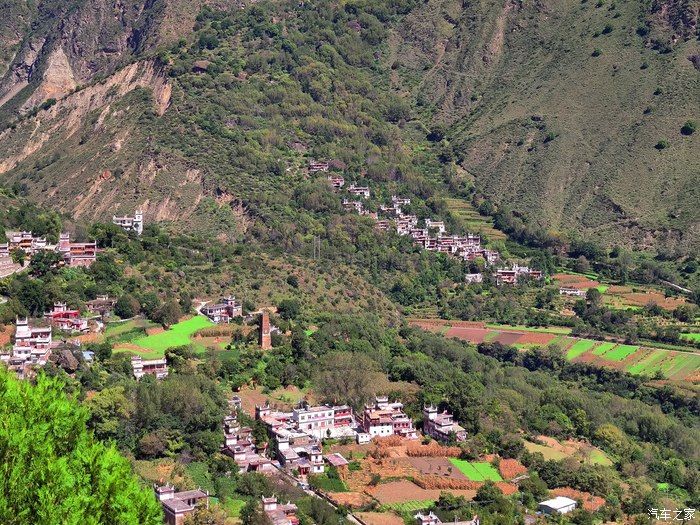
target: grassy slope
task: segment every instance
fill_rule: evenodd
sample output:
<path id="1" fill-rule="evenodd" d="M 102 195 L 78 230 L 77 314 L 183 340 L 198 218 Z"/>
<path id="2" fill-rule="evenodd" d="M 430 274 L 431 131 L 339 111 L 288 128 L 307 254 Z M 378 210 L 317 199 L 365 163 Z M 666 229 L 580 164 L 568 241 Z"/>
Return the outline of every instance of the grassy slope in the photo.
<path id="1" fill-rule="evenodd" d="M 420 100 L 435 122 L 448 122 L 453 126 L 448 136 L 464 159 L 463 167 L 476 177 L 478 187 L 496 202 L 507 203 L 551 229 L 568 229 L 583 224 L 582 232 L 609 241 L 647 243 L 643 231 L 690 227 L 680 245 L 697 244 L 698 200 L 699 147 L 700 135 L 682 137 L 679 130 L 685 120 L 697 118 L 697 101 L 700 97 L 700 76 L 686 57 L 698 49 L 696 41 L 680 43 L 670 55 L 649 50 L 635 31 L 644 17 L 642 3 L 622 2 L 596 7 L 596 2 L 550 1 L 504 10 L 502 1 L 473 2 L 461 12 L 455 0 L 431 0 L 409 20 L 396 48 L 400 85 Z M 653 147 L 661 139 L 669 140 L 672 147 L 661 152 Z M 608 23 L 613 30 L 595 37 Z M 430 43 L 446 42 L 446 52 Z M 545 144 L 548 132 L 553 132 L 557 138 Z M 603 52 L 599 57 L 590 56 L 597 47 Z M 531 115 L 542 117 L 535 123 Z"/>

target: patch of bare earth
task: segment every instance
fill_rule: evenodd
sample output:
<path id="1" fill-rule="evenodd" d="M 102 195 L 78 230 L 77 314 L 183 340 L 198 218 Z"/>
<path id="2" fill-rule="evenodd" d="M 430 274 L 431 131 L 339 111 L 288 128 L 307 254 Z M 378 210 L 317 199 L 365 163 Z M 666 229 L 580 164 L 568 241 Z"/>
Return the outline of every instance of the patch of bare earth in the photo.
<path id="1" fill-rule="evenodd" d="M 400 517 L 393 513 L 371 512 L 359 512 L 354 514 L 367 525 L 404 525 L 403 521 Z"/>

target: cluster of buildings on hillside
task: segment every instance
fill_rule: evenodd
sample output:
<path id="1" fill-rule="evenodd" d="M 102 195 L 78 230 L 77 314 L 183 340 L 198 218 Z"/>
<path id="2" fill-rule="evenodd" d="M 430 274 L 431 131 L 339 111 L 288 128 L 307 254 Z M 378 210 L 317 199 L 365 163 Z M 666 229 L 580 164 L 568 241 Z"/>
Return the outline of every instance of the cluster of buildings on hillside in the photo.
<path id="1" fill-rule="evenodd" d="M 355 415 L 351 407 L 344 405 L 326 405 L 312 406 L 304 401 L 290 411 L 275 410 L 268 404 L 255 407 L 255 418 L 263 423 L 273 443 L 271 460 L 265 457 L 266 450 L 255 446 L 252 441 L 250 428 L 240 426 L 234 413 L 224 421 L 224 439 L 223 452 L 235 460 L 241 470 L 265 472 L 274 468 L 283 468 L 305 482 L 307 475 L 324 473 L 326 463 L 338 468 L 344 468 L 349 462 L 339 454 L 324 455 L 321 443 L 325 438 L 351 438 L 360 444 L 368 443 L 373 437 L 398 436 L 408 439 L 418 439 L 418 433 L 411 419 L 404 411 L 401 401 L 390 402 L 387 397 L 377 396 L 373 403 L 366 405 L 359 416 Z M 464 441 L 467 433 L 454 420 L 448 412 L 438 412 L 437 408 L 431 406 L 424 409 L 423 424 L 425 434 L 442 441 Z"/>
<path id="2" fill-rule="evenodd" d="M 515 284 L 524 279 L 540 280 L 543 276 L 541 271 L 532 269 L 526 266 L 520 266 L 515 264 L 510 268 L 498 269 L 496 272 L 496 281 L 499 286 L 505 284 Z"/>
<path id="3" fill-rule="evenodd" d="M 363 201 L 370 198 L 371 193 L 369 187 L 352 184 L 347 188 L 343 176 L 329 172 L 326 179 L 335 191 L 344 190 L 349 196 L 342 199 L 342 206 L 347 211 L 352 211 L 375 220 L 376 228 L 382 231 L 393 229 L 400 235 L 410 236 L 415 244 L 426 250 L 444 253 L 469 261 L 482 258 L 491 266 L 499 261 L 499 252 L 484 247 L 480 236 L 475 234 L 459 235 L 449 235 L 444 221 L 428 218 L 419 226 L 420 221 L 416 215 L 405 212 L 404 208 L 411 205 L 411 199 L 392 195 L 390 204 L 381 204 L 377 213 L 367 210 Z M 538 279 L 542 277 L 542 272 L 515 264 L 511 267 L 496 270 L 497 285 L 514 284 L 525 278 Z M 328 168 L 328 163 L 311 162 L 309 172 L 328 172 Z M 483 281 L 483 275 L 479 273 L 466 275 L 466 283 L 479 283 Z"/>
<path id="4" fill-rule="evenodd" d="M 445 253 L 467 260 L 472 260 L 482 256 L 490 265 L 498 261 L 498 252 L 481 247 L 481 238 L 477 235 L 469 234 L 465 236 L 453 235 L 448 235 L 444 222 L 432 219 L 425 219 L 423 227 L 419 227 L 419 219 L 414 215 L 405 213 L 402 207 L 410 205 L 411 199 L 392 196 L 390 205 L 380 205 L 379 209 L 382 219 L 378 212 L 372 212 L 366 209 L 362 201 L 370 198 L 371 194 L 369 187 L 352 184 L 345 189 L 345 180 L 342 176 L 335 174 L 327 174 L 327 180 L 334 190 L 344 189 L 350 196 L 342 199 L 342 206 L 347 211 L 353 211 L 361 215 L 370 217 L 376 221 L 376 226 L 379 230 L 386 231 L 393 228 L 401 235 L 411 236 L 415 244 L 427 250 Z M 312 168 L 319 163 L 312 163 L 309 168 L 309 172 L 320 171 L 327 171 L 327 163 L 325 170 Z"/>
<path id="5" fill-rule="evenodd" d="M 30 258 L 39 252 L 45 250 L 59 252 L 62 256 L 63 264 L 70 267 L 89 267 L 96 259 L 98 249 L 95 242 L 71 242 L 69 233 L 60 233 L 59 244 L 51 244 L 43 237 L 34 235 L 29 231 L 7 233 L 7 242 L 0 244 L 0 261 L 9 260 L 13 251 L 20 250 Z"/>
<path id="6" fill-rule="evenodd" d="M 29 377 L 34 369 L 45 365 L 55 350 L 60 347 L 62 343 L 53 339 L 54 330 L 73 335 L 85 334 L 90 331 L 90 322 L 88 318 L 82 315 L 78 309 L 69 308 L 64 302 L 56 302 L 50 311 L 44 313 L 43 319 L 16 318 L 14 340 L 11 348 L 4 352 L 0 349 L 0 361 L 6 364 L 9 369 L 17 373 L 20 378 Z M 100 296 L 96 299 L 88 302 L 88 310 L 97 315 L 105 315 L 114 305 L 117 300 L 104 296 Z M 70 343 L 74 346 L 78 343 Z"/>
<path id="7" fill-rule="evenodd" d="M 0 361 L 6 364 L 9 370 L 14 371 L 21 379 L 28 378 L 33 368 L 43 366 L 47 363 L 54 345 L 51 326 L 41 326 L 29 323 L 27 318 L 17 318 L 16 325 L 14 343 L 10 352 L 0 354 Z"/>

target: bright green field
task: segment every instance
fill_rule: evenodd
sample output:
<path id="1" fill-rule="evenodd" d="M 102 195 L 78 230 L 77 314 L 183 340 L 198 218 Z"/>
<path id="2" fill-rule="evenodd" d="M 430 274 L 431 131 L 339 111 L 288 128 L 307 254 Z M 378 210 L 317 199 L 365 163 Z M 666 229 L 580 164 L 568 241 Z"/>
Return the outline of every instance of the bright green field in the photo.
<path id="1" fill-rule="evenodd" d="M 695 342 L 700 342 L 700 333 L 683 333 L 685 334 L 681 334 L 681 338 L 689 340 Z"/>
<path id="2" fill-rule="evenodd" d="M 652 374 L 668 354 L 666 351 L 660 350 L 655 350 L 638 362 L 628 368 L 627 371 L 633 374 Z"/>
<path id="3" fill-rule="evenodd" d="M 592 352 L 594 355 L 601 356 L 615 347 L 616 343 L 606 342 L 604 342 L 597 346 Z"/>
<path id="4" fill-rule="evenodd" d="M 157 352 L 164 353 L 166 349 L 178 346 L 189 345 L 191 341 L 190 337 L 198 330 L 214 325 L 210 320 L 203 316 L 196 316 L 184 321 L 180 322 L 172 326 L 166 331 L 134 340 L 133 344 L 152 351 Z"/>
<path id="5" fill-rule="evenodd" d="M 566 357 L 567 360 L 571 360 L 577 357 L 590 350 L 597 342 L 593 340 L 581 339 L 575 343 L 567 350 Z"/>
<path id="6" fill-rule="evenodd" d="M 436 502 L 433 500 L 413 500 L 415 501 L 410 501 L 394 503 L 384 504 L 379 507 L 383 510 L 393 510 L 397 511 L 401 513 L 408 512 L 415 512 L 421 510 L 426 509 L 432 506 Z"/>
<path id="7" fill-rule="evenodd" d="M 471 462 L 455 458 L 449 458 L 450 462 L 456 467 L 468 478 L 473 481 L 484 481 L 488 480 L 497 481 L 502 481 L 502 479 L 496 468 L 488 462 Z"/>
<path id="8" fill-rule="evenodd" d="M 605 359 L 615 361 L 621 361 L 625 359 L 625 358 L 639 350 L 639 346 L 629 345 L 625 345 L 621 344 L 616 346 L 615 348 L 605 353 L 603 356 Z"/>
<path id="9" fill-rule="evenodd" d="M 230 499 L 225 501 L 225 503 L 221 504 L 222 508 L 226 511 L 226 514 L 230 517 L 235 518 L 239 518 L 241 511 L 246 504 L 246 500 L 236 499 Z"/>
<path id="10" fill-rule="evenodd" d="M 123 322 L 115 322 L 107 323 L 105 327 L 105 338 L 116 338 L 129 332 L 133 331 L 157 326 L 156 323 L 143 319 L 133 319 Z"/>
<path id="11" fill-rule="evenodd" d="M 592 464 L 596 464 L 606 466 L 612 466 L 613 462 L 607 455 L 604 451 L 597 449 L 591 452 L 589 459 Z"/>

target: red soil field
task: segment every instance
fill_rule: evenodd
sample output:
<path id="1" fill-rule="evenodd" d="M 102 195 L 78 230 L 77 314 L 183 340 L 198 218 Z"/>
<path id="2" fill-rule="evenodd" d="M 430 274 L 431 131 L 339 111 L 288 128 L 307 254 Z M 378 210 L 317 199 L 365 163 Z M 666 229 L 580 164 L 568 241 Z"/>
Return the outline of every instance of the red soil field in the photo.
<path id="1" fill-rule="evenodd" d="M 325 494 L 337 505 L 345 505 L 349 507 L 362 507 L 371 502 L 371 498 L 365 494 L 357 492 L 332 492 Z"/>
<path id="2" fill-rule="evenodd" d="M 499 471 L 501 475 L 504 479 L 509 480 L 514 478 L 520 475 L 527 473 L 527 468 L 523 465 L 516 459 L 501 459 L 499 463 Z"/>
<path id="3" fill-rule="evenodd" d="M 564 274 L 554 274 L 554 279 L 562 286 L 571 287 L 579 289 L 586 289 L 596 287 L 600 285 L 600 283 L 583 276 Z"/>
<path id="4" fill-rule="evenodd" d="M 444 457 L 410 457 L 408 458 L 401 458 L 405 461 L 425 476 L 439 476 L 463 480 L 467 479 L 458 468 L 454 467 L 450 461 Z"/>
<path id="5" fill-rule="evenodd" d="M 525 332 L 522 336 L 518 341 L 518 343 L 523 344 L 538 344 L 545 345 L 552 341 L 552 340 L 556 338 L 556 335 L 547 333 L 531 332 Z"/>
<path id="6" fill-rule="evenodd" d="M 403 519 L 393 513 L 371 512 L 360 512 L 353 514 L 358 518 L 366 525 L 404 525 Z"/>
<path id="7" fill-rule="evenodd" d="M 503 331 L 493 341 L 506 345 L 511 345 L 520 342 L 520 338 L 525 334 L 521 332 L 507 332 Z"/>
<path id="8" fill-rule="evenodd" d="M 484 341 L 484 338 L 489 331 L 490 330 L 485 329 L 475 328 L 469 328 L 451 327 L 444 336 L 449 337 L 456 337 L 460 339 L 469 341 L 473 343 L 480 343 Z"/>
<path id="9" fill-rule="evenodd" d="M 442 491 L 437 489 L 430 490 L 421 488 L 407 479 L 380 484 L 375 487 L 370 487 L 365 491 L 370 494 L 382 504 L 398 503 L 409 501 L 416 501 L 437 500 Z M 448 491 L 456 495 L 463 495 L 469 499 L 473 498 L 475 494 L 474 490 L 455 490 Z"/>

